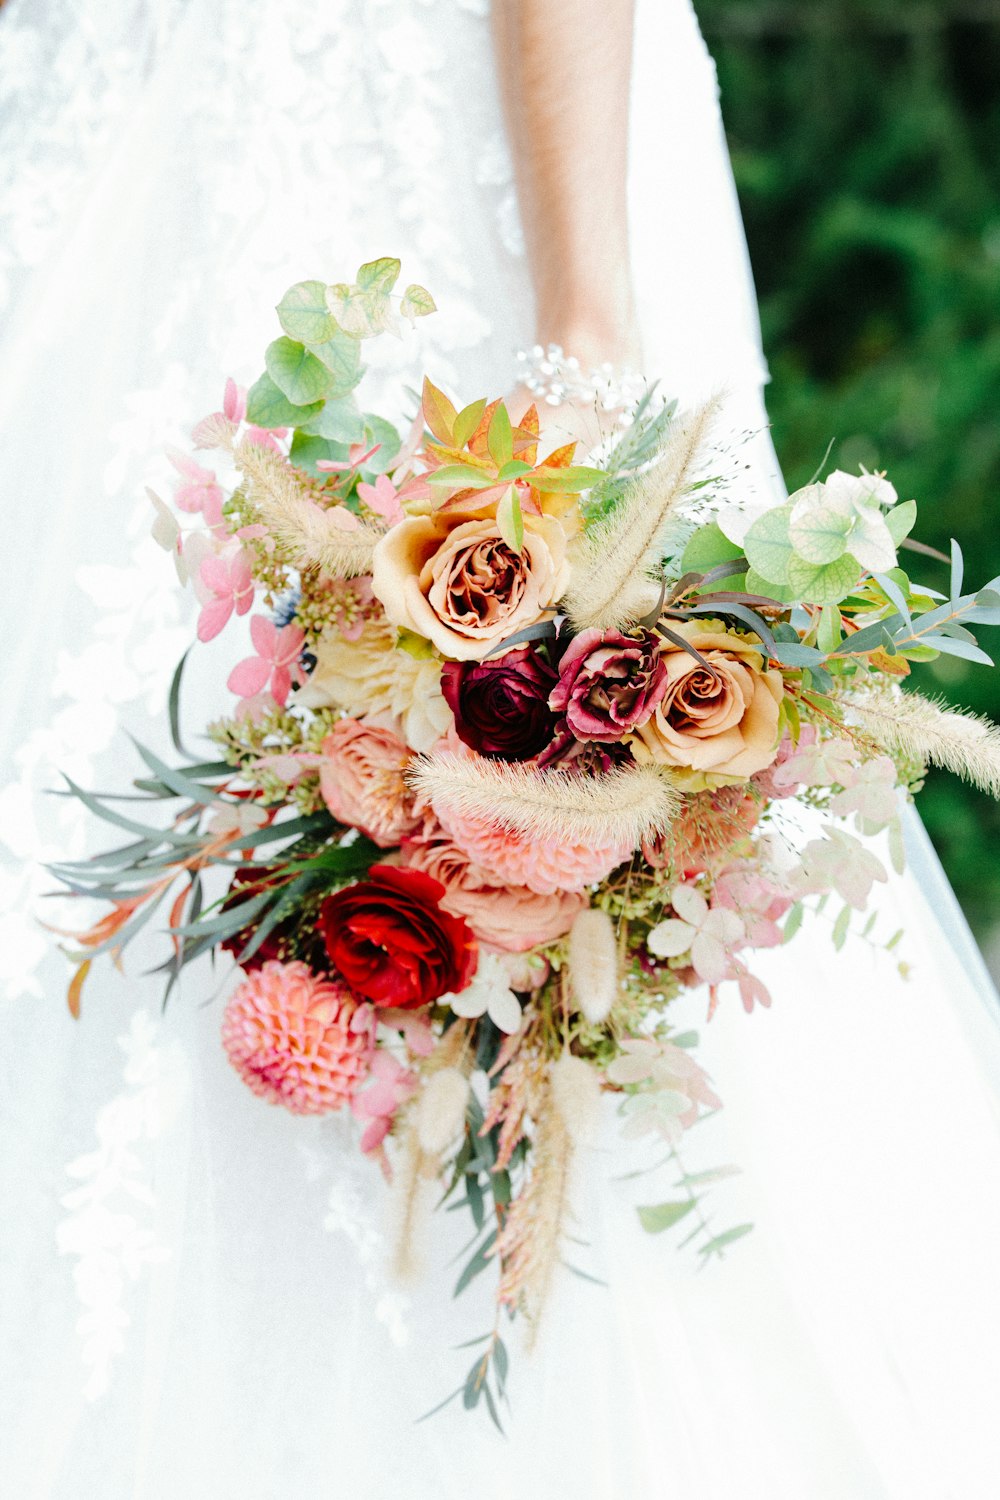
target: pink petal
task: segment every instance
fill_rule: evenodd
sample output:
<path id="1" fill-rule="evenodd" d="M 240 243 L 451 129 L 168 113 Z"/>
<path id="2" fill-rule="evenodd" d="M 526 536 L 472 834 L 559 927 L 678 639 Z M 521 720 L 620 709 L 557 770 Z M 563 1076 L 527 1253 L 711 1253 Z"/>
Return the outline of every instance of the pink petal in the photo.
<path id="1" fill-rule="evenodd" d="M 231 421 L 239 422 L 246 416 L 246 392 L 244 388 L 237 386 L 236 382 L 230 377 L 226 382 L 223 406 L 224 415 Z"/>
<path id="2" fill-rule="evenodd" d="M 242 698 L 251 698 L 262 692 L 266 685 L 271 671 L 270 663 L 258 657 L 248 657 L 236 665 L 231 672 L 227 680 L 227 687 Z"/>
<path id="3" fill-rule="evenodd" d="M 279 706 L 285 707 L 291 688 L 291 676 L 288 668 L 282 665 L 278 665 L 273 668 L 270 681 L 270 689 L 272 694 Z"/>
<path id="4" fill-rule="evenodd" d="M 214 639 L 223 629 L 232 615 L 233 607 L 232 599 L 228 597 L 221 597 L 212 600 L 204 605 L 199 616 L 197 631 L 198 639 L 204 643 Z"/>
<path id="5" fill-rule="evenodd" d="M 278 631 L 273 622 L 263 615 L 255 615 L 250 622 L 250 631 L 253 644 L 260 656 L 273 663 L 275 659 L 278 640 Z"/>

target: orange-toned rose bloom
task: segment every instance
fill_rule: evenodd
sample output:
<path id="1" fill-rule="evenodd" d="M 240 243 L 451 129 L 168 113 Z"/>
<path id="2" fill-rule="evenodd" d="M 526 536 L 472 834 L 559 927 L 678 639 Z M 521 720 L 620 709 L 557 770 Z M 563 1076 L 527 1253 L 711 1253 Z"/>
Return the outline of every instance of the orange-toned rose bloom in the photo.
<path id="1" fill-rule="evenodd" d="M 784 690 L 780 671 L 766 668 L 765 656 L 747 635 L 725 629 L 719 622 L 699 624 L 688 621 L 672 625 L 715 669 L 712 674 L 681 648 L 665 640 L 662 650 L 668 678 L 666 691 L 654 714 L 630 741 L 636 760 L 670 766 L 690 787 L 722 785 L 747 778 L 771 764 L 777 755 L 779 710 Z"/>
<path id="2" fill-rule="evenodd" d="M 568 583 L 567 537 L 561 522 L 549 516 L 524 515 L 523 550 L 518 554 L 503 539 L 493 517 L 469 518 L 458 512 L 408 518 L 388 531 L 375 549 L 372 588 L 392 622 L 431 641 L 447 657 L 456 660 L 478 660 L 514 632 L 533 623 L 560 598 Z"/>

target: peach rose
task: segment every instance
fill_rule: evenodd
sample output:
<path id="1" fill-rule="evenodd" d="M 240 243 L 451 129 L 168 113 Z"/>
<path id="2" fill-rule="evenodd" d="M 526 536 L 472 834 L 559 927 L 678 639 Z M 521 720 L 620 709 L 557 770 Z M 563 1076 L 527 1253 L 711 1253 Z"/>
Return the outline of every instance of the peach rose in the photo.
<path id="1" fill-rule="evenodd" d="M 710 673 L 680 647 L 664 640 L 662 654 L 667 670 L 667 690 L 652 717 L 631 738 L 631 747 L 637 761 L 658 763 L 680 771 L 680 780 L 691 788 L 717 786 L 749 777 L 773 763 L 778 751 L 778 717 L 784 689 L 780 671 L 766 668 L 764 655 L 747 635 L 729 630 L 716 621 L 704 624 L 687 621 L 670 625 L 710 662 L 717 675 Z"/>
<path id="2" fill-rule="evenodd" d="M 373 722 L 347 718 L 335 724 L 322 743 L 323 762 L 320 768 L 320 789 L 329 812 L 341 822 L 358 828 L 382 848 L 392 847 L 419 825 L 412 796 L 405 780 L 405 771 L 410 759 L 409 748 L 392 730 Z"/>
<path id="3" fill-rule="evenodd" d="M 493 518 L 463 519 L 459 514 L 409 517 L 391 529 L 379 542 L 374 552 L 373 589 L 391 622 L 431 641 L 447 657 L 457 660 L 478 660 L 514 632 L 537 621 L 560 597 L 568 584 L 567 537 L 560 522 L 548 516 L 525 515 L 523 547 L 520 555 L 505 543 Z"/>
<path id="4" fill-rule="evenodd" d="M 588 895 L 560 890 L 543 895 L 524 886 L 504 884 L 478 867 L 431 816 L 417 835 L 404 841 L 402 855 L 404 865 L 421 870 L 445 886 L 446 895 L 441 898 L 441 907 L 452 915 L 465 917 L 476 936 L 484 943 L 505 953 L 519 954 L 566 935 L 578 911 L 588 904 Z"/>

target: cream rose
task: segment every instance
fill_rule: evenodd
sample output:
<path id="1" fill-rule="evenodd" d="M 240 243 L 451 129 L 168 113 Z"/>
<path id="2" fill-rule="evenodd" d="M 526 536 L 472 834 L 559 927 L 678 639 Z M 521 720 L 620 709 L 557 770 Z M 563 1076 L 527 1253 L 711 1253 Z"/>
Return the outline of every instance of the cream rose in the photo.
<path id="1" fill-rule="evenodd" d="M 514 632 L 537 621 L 560 597 L 568 584 L 567 541 L 561 522 L 547 516 L 525 516 L 523 546 L 520 555 L 505 543 L 493 518 L 464 520 L 458 515 L 410 517 L 391 529 L 378 544 L 374 552 L 373 590 L 391 621 L 430 640 L 446 657 L 457 660 L 478 660 Z"/>
<path id="2" fill-rule="evenodd" d="M 765 668 L 765 657 L 746 635 L 727 630 L 718 623 L 672 623 L 671 628 L 703 655 L 716 671 L 714 676 L 680 647 L 664 640 L 661 655 L 667 669 L 667 690 L 652 717 L 630 740 L 635 759 L 676 768 L 691 785 L 716 786 L 749 777 L 773 763 L 778 751 L 778 720 L 784 685 L 779 671 Z"/>

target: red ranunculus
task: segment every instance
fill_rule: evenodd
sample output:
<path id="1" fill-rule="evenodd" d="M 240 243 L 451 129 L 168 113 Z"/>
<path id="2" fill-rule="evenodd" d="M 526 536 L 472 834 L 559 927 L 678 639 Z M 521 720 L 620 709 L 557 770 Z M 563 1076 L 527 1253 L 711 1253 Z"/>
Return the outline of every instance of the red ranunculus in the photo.
<path id="1" fill-rule="evenodd" d="M 355 993 L 383 1007 L 414 1008 L 435 1002 L 442 994 L 461 991 L 468 985 L 478 965 L 477 941 L 465 920 L 445 913 L 439 903 L 445 887 L 420 871 L 385 865 L 373 865 L 368 879 L 334 893 L 321 904 L 319 925 L 332 966 Z"/>

